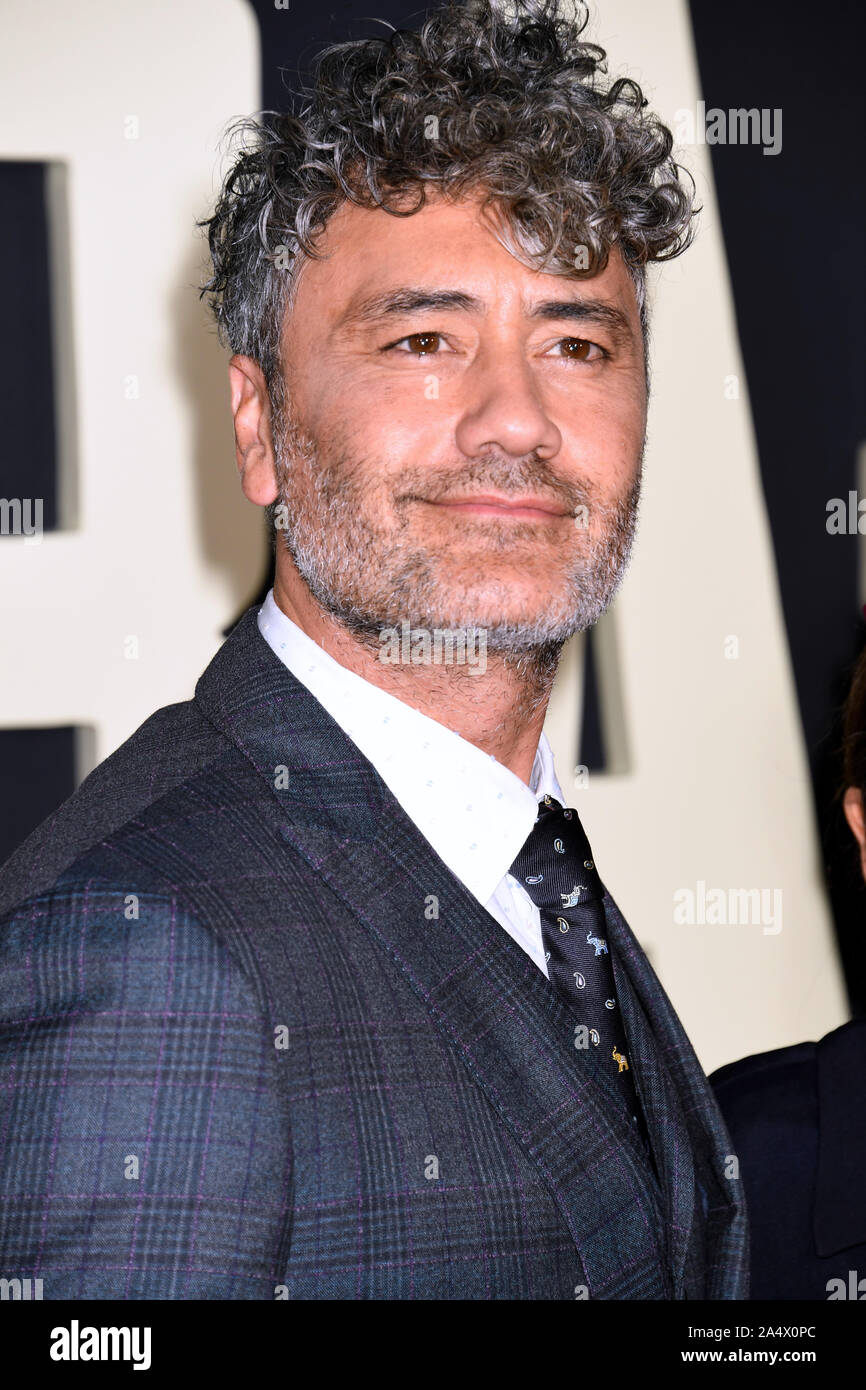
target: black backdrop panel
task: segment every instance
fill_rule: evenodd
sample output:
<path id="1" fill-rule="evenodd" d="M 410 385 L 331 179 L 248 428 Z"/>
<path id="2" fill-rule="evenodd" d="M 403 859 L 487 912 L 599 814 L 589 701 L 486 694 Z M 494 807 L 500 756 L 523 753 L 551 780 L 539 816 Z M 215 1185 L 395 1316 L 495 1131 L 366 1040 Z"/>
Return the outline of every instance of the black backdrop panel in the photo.
<path id="1" fill-rule="evenodd" d="M 75 752 L 76 730 L 71 727 L 0 730 L 0 863 L 49 815 L 75 790 Z"/>
<path id="2" fill-rule="evenodd" d="M 45 188 L 46 166 L 37 162 L 0 161 L 0 323 L 0 417 L 7 425 L 0 440 L 0 498 L 42 499 L 42 524 L 46 532 L 56 525 L 55 407 L 52 350 L 49 244 Z"/>
<path id="3" fill-rule="evenodd" d="M 783 0 L 730 0 L 723 6 L 692 0 L 691 11 L 706 108 L 782 108 L 782 149 L 777 155 L 764 155 L 759 145 L 716 144 L 710 147 L 785 618 L 841 950 L 854 1012 L 866 1012 L 866 900 L 849 832 L 839 804 L 838 711 L 864 632 L 858 597 L 858 536 L 829 535 L 826 528 L 827 502 L 857 487 L 857 449 L 864 437 L 864 377 L 866 321 L 863 232 L 866 222 L 862 58 L 866 36 L 866 10 L 860 0 L 824 0 L 820 7 Z"/>

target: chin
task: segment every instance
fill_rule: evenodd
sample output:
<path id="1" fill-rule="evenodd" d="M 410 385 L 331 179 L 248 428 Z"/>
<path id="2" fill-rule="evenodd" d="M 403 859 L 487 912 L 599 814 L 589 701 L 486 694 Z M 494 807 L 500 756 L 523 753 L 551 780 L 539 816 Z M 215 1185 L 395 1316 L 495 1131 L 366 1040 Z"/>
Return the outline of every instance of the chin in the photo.
<path id="1" fill-rule="evenodd" d="M 557 625 L 560 621 L 568 624 L 571 616 L 571 606 L 564 602 L 561 595 L 532 595 L 522 599 L 513 595 L 505 602 L 480 595 L 475 600 L 463 590 L 446 609 L 447 619 L 429 626 L 456 628 L 479 628 L 491 633 L 495 630 L 516 629 L 536 629 L 550 623 L 552 615 Z"/>

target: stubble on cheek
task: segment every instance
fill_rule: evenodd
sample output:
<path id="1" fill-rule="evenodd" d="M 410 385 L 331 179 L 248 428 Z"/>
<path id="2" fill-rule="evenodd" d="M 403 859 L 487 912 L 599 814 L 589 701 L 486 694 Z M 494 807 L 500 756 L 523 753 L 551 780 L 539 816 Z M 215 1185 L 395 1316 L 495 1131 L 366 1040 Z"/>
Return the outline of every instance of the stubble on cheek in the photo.
<path id="1" fill-rule="evenodd" d="M 404 620 L 422 627 L 484 626 L 495 640 L 499 632 L 505 649 L 562 640 L 596 620 L 616 589 L 630 549 L 637 498 L 636 488 L 610 502 L 592 483 L 566 484 L 539 460 L 472 459 L 452 469 L 415 467 L 385 472 L 382 459 L 364 453 L 360 430 L 343 423 L 331 427 L 317 440 L 290 420 L 275 439 L 281 499 L 287 509 L 286 546 L 317 602 L 347 627 L 370 638 Z M 545 528 L 530 522 L 490 522 L 438 508 L 423 500 L 481 491 L 488 487 L 514 493 L 538 490 L 575 509 L 587 506 L 587 526 L 572 518 Z"/>

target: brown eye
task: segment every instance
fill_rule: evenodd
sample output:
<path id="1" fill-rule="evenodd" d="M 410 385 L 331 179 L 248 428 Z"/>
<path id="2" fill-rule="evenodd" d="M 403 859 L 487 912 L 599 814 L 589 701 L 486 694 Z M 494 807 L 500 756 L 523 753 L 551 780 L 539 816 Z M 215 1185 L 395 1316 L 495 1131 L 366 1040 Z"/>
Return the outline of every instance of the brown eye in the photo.
<path id="1" fill-rule="evenodd" d="M 439 346 L 440 338 L 439 333 L 416 333 L 403 340 L 409 345 L 409 351 L 419 355 L 423 355 L 434 351 Z"/>
<path id="2" fill-rule="evenodd" d="M 587 360 L 590 356 L 594 344 L 586 340 L 575 338 L 570 338 L 562 340 L 563 355 L 571 358 L 574 360 Z"/>

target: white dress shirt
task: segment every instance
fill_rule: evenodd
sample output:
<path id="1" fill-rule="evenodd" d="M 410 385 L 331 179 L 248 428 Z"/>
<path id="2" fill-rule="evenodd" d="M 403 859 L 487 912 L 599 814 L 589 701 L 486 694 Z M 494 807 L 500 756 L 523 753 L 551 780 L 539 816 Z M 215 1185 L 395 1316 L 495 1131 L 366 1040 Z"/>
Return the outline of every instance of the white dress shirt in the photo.
<path id="1" fill-rule="evenodd" d="M 535 757 L 530 786 L 488 754 L 453 731 L 339 664 L 282 612 L 270 591 L 257 617 L 260 631 L 278 658 L 313 695 L 372 764 L 404 810 L 447 866 L 547 976 L 539 912 L 525 891 L 508 870 L 535 825 L 538 801 L 546 794 L 567 805 L 557 780 L 550 746 L 542 732 Z"/>

